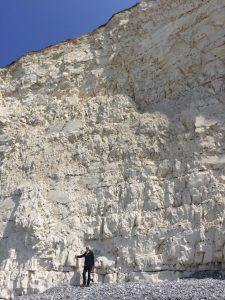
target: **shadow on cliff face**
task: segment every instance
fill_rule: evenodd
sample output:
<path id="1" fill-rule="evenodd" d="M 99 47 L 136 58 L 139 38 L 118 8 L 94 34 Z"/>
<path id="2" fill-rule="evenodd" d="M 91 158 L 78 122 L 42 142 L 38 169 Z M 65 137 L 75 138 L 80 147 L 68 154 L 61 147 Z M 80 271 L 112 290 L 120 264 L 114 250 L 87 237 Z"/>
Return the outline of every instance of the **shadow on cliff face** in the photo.
<path id="1" fill-rule="evenodd" d="M 74 274 L 70 280 L 70 282 L 69 280 L 70 285 L 75 286 L 79 286 L 81 281 L 81 272 L 74 272 Z"/>
<path id="2" fill-rule="evenodd" d="M 2 295 L 4 295 L 4 290 L 9 292 L 8 296 L 11 295 L 22 295 L 22 290 L 20 285 L 18 285 L 18 280 L 20 281 L 19 271 L 25 267 L 27 261 L 31 259 L 35 252 L 31 249 L 28 250 L 25 245 L 27 237 L 27 233 L 24 228 L 20 228 L 16 223 L 16 214 L 21 198 L 21 190 L 16 190 L 10 197 L 14 203 L 14 207 L 8 219 L 8 221 L 3 233 L 2 239 L 0 241 L 0 270 L 6 273 L 6 280 L 2 288 Z"/>
<path id="3" fill-rule="evenodd" d="M 28 234 L 24 228 L 20 228 L 16 223 L 16 214 L 18 207 L 20 203 L 22 193 L 21 190 L 17 190 L 11 197 L 15 204 L 4 231 L 2 240 L 0 242 L 0 254 L 1 252 L 0 261 L 0 265 L 2 270 L 11 271 L 15 270 L 19 266 L 23 268 L 28 260 L 34 255 L 35 251 L 27 248 L 26 245 Z"/>
<path id="4" fill-rule="evenodd" d="M 195 279 L 199 279 L 210 278 L 218 280 L 225 280 L 225 275 L 224 271 L 218 272 L 220 271 L 207 271 L 209 272 L 203 271 L 198 271 L 200 272 L 196 272 L 191 275 L 188 279 L 191 278 Z"/>

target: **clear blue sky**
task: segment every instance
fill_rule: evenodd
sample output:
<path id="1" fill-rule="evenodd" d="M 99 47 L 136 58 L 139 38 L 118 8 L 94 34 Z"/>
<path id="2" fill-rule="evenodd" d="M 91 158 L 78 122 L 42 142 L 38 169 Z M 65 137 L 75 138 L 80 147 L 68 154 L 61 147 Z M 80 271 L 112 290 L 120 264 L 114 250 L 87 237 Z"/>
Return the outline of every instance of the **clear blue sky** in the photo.
<path id="1" fill-rule="evenodd" d="M 30 51 L 34 50 L 38 50 L 59 42 L 65 39 L 82 35 L 93 30 L 99 26 L 107 22 L 112 15 L 117 12 L 130 7 L 140 1 L 136 0 L 49 0 L 0 0 L 0 67 L 5 66 Z"/>

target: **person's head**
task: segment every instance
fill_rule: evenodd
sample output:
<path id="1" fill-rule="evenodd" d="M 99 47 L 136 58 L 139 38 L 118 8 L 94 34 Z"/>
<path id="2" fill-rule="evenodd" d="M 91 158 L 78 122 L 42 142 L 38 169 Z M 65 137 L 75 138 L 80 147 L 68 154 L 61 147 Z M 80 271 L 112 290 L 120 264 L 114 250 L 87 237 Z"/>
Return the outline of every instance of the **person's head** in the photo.
<path id="1" fill-rule="evenodd" d="M 89 245 L 86 246 L 86 251 L 91 251 L 91 249 Z"/>

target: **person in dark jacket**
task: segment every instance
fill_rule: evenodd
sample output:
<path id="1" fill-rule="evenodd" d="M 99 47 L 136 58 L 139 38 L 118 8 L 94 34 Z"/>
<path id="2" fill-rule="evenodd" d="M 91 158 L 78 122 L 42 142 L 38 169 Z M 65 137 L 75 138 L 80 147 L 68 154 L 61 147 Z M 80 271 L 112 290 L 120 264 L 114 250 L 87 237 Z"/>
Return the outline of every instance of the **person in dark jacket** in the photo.
<path id="1" fill-rule="evenodd" d="M 82 255 L 76 256 L 76 258 L 80 258 L 84 257 L 85 258 L 83 272 L 83 285 L 81 286 L 86 286 L 86 283 L 87 281 L 87 286 L 89 286 L 91 278 L 90 280 L 90 277 L 91 271 L 94 266 L 94 256 L 93 252 L 89 246 L 86 246 L 86 250 Z M 88 273 L 88 280 L 86 281 L 86 275 L 87 271 Z"/>

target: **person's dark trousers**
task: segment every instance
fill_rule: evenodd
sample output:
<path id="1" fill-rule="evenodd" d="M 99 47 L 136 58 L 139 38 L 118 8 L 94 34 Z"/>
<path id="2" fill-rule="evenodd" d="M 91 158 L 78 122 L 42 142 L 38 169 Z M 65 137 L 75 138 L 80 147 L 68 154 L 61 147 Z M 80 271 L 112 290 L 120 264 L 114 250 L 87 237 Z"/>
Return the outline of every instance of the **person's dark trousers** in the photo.
<path id="1" fill-rule="evenodd" d="M 88 276 L 87 285 L 88 287 L 90 283 L 90 276 L 92 268 L 91 266 L 84 266 L 83 273 L 83 283 L 84 287 L 86 284 L 86 272 L 88 272 Z"/>

